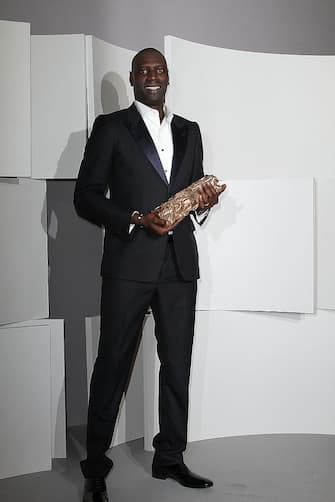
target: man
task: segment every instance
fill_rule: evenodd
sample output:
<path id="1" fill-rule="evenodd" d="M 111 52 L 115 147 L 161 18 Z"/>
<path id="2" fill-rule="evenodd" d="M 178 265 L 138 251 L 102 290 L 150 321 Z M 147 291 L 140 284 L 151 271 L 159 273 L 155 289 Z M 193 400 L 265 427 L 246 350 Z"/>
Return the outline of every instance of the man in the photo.
<path id="1" fill-rule="evenodd" d="M 153 442 L 155 450 L 152 469 L 153 477 L 161 479 L 172 478 L 184 486 L 199 488 L 211 487 L 213 483 L 192 473 L 184 464 L 182 455 L 187 441 L 188 392 L 194 324 L 196 281 L 199 276 L 197 252 L 192 221 L 188 216 L 171 227 L 152 210 L 169 197 L 203 176 L 201 136 L 198 125 L 178 116 L 173 116 L 165 107 L 165 95 L 169 81 L 168 69 L 164 56 L 157 50 L 150 48 L 141 51 L 133 58 L 129 84 L 134 88 L 135 102 L 130 108 L 97 118 L 87 145 L 76 185 L 74 203 L 79 215 L 105 228 L 105 237 L 102 270 L 101 329 L 98 354 L 91 381 L 87 435 L 87 459 L 80 463 L 85 479 L 84 501 L 108 501 L 105 479 L 113 464 L 105 454 L 110 445 L 121 399 L 128 379 L 144 316 L 150 304 L 155 319 L 159 358 L 161 362 L 160 377 L 159 418 L 160 430 Z M 200 191 L 200 212 L 205 212 L 219 201 L 214 188 L 205 184 Z M 110 189 L 110 198 L 105 197 L 106 189 Z"/>

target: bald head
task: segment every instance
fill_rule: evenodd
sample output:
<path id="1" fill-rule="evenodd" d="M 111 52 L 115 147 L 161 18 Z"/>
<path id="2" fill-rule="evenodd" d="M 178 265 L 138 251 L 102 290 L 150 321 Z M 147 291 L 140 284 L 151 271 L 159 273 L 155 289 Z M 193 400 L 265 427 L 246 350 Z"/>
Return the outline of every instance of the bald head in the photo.
<path id="1" fill-rule="evenodd" d="M 147 55 L 155 55 L 161 58 L 164 62 L 165 66 L 167 66 L 166 60 L 163 54 L 158 50 L 154 48 L 145 48 L 141 50 L 133 57 L 131 65 L 131 71 L 133 72 L 135 67 L 136 67 L 137 62 Z"/>

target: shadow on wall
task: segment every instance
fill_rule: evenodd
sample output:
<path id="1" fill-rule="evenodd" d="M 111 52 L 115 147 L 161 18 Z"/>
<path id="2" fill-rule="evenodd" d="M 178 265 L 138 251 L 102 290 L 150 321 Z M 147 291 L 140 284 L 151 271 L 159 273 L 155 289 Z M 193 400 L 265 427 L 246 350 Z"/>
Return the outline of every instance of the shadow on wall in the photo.
<path id="1" fill-rule="evenodd" d="M 117 73 L 113 72 L 109 72 L 104 75 L 101 85 L 101 92 L 100 96 L 103 113 L 107 114 L 128 107 L 129 102 L 127 94 L 127 89 L 124 81 Z"/>
<path id="2" fill-rule="evenodd" d="M 71 169 L 71 175 L 74 176 L 78 173 L 80 164 L 82 158 L 83 152 L 87 139 L 87 130 L 82 131 L 74 132 L 70 134 L 67 144 L 59 159 L 57 167 L 57 171 L 56 176 L 59 180 L 68 178 L 69 174 L 69 169 Z"/>
<path id="3" fill-rule="evenodd" d="M 100 228 L 78 218 L 73 207 L 73 196 L 75 181 L 71 180 L 56 180 L 47 182 L 48 218 L 49 291 L 50 318 L 64 318 L 66 384 L 66 404 L 68 425 L 77 425 L 86 422 L 87 404 L 86 371 L 85 317 L 99 314 L 100 297 L 100 265 L 102 249 L 102 233 Z"/>

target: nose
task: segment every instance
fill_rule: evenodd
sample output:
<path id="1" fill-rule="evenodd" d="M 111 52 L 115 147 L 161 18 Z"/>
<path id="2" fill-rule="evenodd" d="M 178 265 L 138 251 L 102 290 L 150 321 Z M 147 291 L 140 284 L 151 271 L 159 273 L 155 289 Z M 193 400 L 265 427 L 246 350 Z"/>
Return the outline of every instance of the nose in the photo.
<path id="1" fill-rule="evenodd" d="M 158 73 L 156 69 L 154 68 L 149 68 L 147 75 L 147 78 L 153 80 L 153 79 L 157 79 L 158 75 Z"/>

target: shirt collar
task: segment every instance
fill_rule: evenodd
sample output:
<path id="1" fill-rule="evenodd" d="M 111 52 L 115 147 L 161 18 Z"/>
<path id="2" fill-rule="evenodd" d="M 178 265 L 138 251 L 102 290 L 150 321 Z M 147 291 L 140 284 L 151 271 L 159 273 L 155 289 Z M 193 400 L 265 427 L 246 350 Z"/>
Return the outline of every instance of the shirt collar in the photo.
<path id="1" fill-rule="evenodd" d="M 152 121 L 157 122 L 160 124 L 159 114 L 158 110 L 157 110 L 146 105 L 139 101 L 135 100 L 134 102 L 137 109 L 143 119 L 145 118 Z M 165 119 L 170 125 L 173 118 L 173 114 L 164 104 L 164 118 L 162 123 L 163 123 Z"/>

